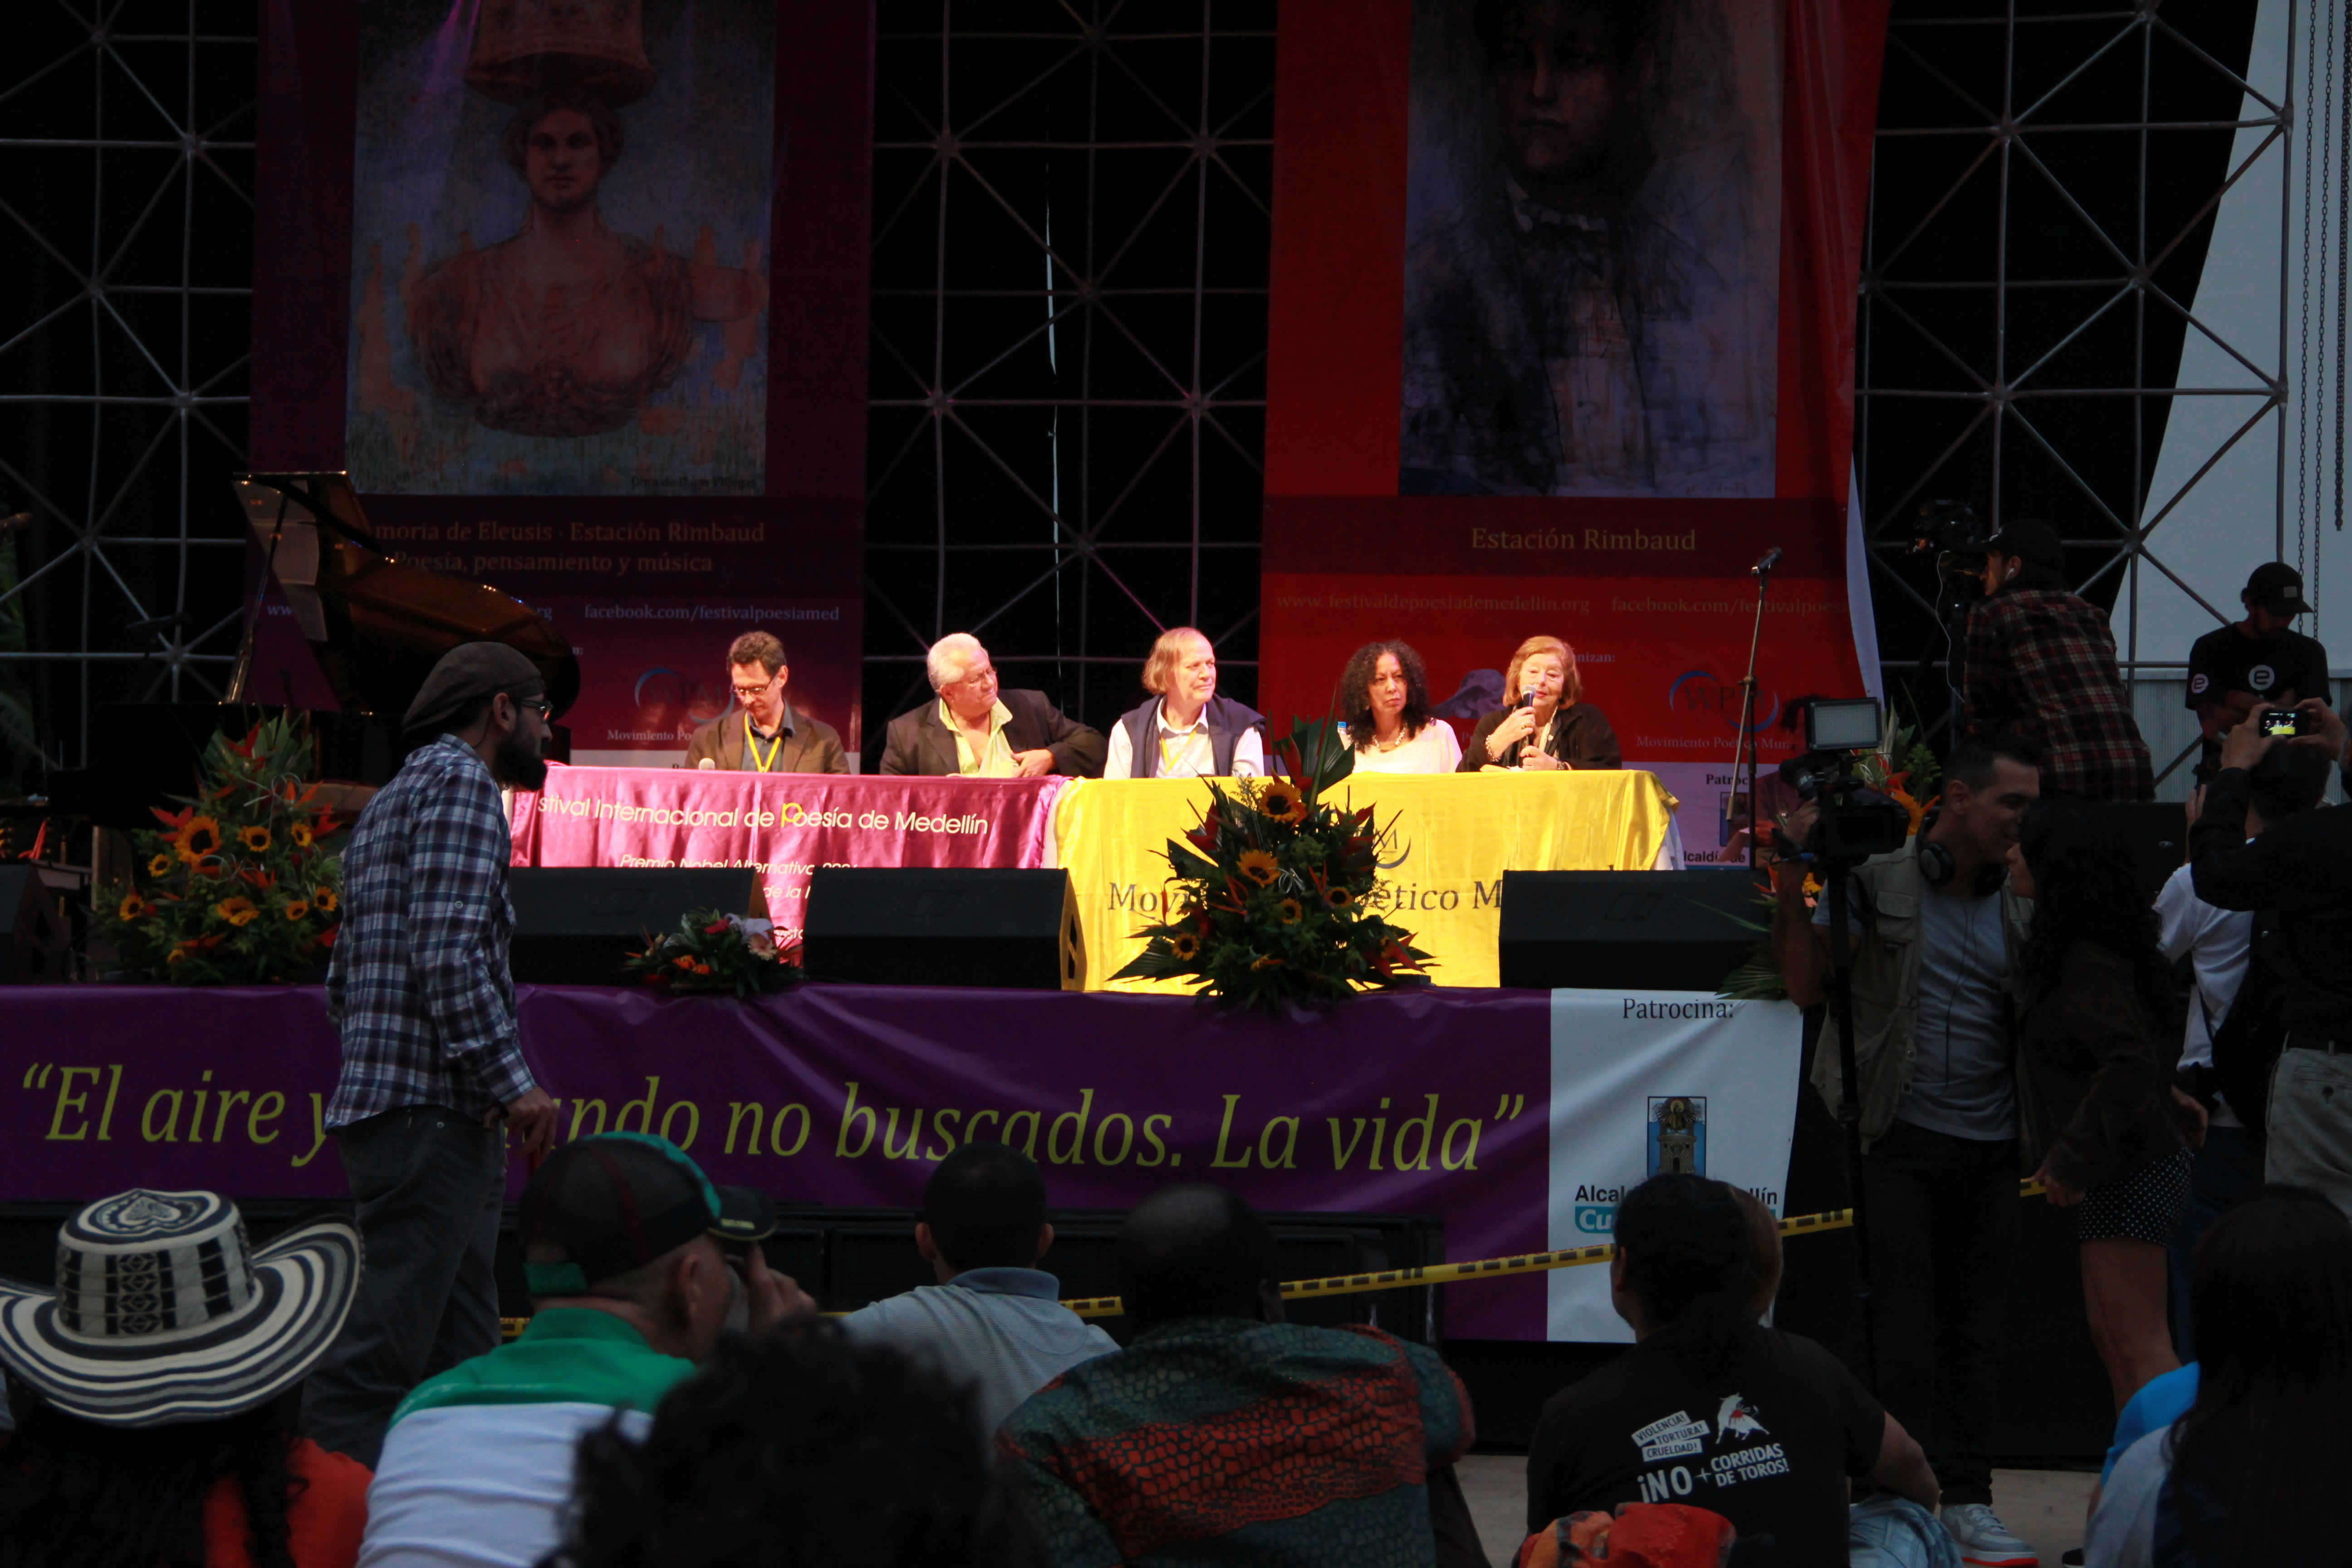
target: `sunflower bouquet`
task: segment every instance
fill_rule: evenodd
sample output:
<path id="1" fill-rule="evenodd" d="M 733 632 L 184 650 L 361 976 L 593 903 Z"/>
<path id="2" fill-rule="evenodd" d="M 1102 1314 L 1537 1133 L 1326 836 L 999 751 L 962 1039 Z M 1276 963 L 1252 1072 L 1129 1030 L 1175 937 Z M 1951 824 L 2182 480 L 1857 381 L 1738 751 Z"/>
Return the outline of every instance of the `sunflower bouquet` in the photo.
<path id="1" fill-rule="evenodd" d="M 1301 724 L 1271 752 L 1282 772 L 1262 779 L 1209 783 L 1210 801 L 1198 826 L 1165 851 L 1174 878 L 1166 920 L 1139 931 L 1147 946 L 1112 978 L 1182 978 L 1227 1002 L 1271 1008 L 1286 1000 L 1316 1000 L 1351 995 L 1358 989 L 1426 986 L 1428 954 L 1412 945 L 1412 933 L 1382 919 L 1368 906 L 1377 879 L 1376 848 L 1380 836 L 1370 806 L 1352 811 L 1323 797 L 1352 768 L 1352 754 L 1330 725 Z"/>
<path id="2" fill-rule="evenodd" d="M 626 955 L 623 974 L 643 984 L 677 994 L 730 994 L 746 999 L 788 987 L 802 977 L 796 946 L 779 951 L 768 922 L 749 921 L 711 908 L 687 912 L 673 931 L 648 937 L 645 950 Z"/>
<path id="3" fill-rule="evenodd" d="M 129 889 L 100 898 L 94 929 L 115 947 L 121 969 L 132 976 L 184 984 L 289 984 L 317 978 L 326 964 L 340 928 L 340 864 L 326 841 L 344 826 L 317 802 L 316 747 L 305 726 L 279 718 L 263 720 L 240 742 L 215 734 L 205 755 L 198 797 L 176 797 L 183 809 L 153 812 L 161 827 L 136 835 L 141 865 Z"/>

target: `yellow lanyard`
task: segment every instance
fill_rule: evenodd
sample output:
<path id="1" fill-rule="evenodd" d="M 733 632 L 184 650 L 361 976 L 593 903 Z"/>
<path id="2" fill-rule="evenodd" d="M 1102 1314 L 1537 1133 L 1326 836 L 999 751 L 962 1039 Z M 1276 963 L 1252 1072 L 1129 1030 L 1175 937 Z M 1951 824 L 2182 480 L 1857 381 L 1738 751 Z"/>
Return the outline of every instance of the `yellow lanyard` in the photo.
<path id="1" fill-rule="evenodd" d="M 747 711 L 745 718 L 745 727 L 747 748 L 756 763 L 759 771 L 764 773 L 771 771 L 773 763 L 779 759 L 786 734 L 780 730 L 766 755 L 761 755 L 759 742 Z"/>
<path id="2" fill-rule="evenodd" d="M 1171 738 L 1164 732 L 1160 735 L 1160 745 L 1161 753 L 1160 765 L 1160 776 L 1165 777 L 1171 774 L 1175 764 L 1188 750 L 1194 732 L 1188 731 Z"/>

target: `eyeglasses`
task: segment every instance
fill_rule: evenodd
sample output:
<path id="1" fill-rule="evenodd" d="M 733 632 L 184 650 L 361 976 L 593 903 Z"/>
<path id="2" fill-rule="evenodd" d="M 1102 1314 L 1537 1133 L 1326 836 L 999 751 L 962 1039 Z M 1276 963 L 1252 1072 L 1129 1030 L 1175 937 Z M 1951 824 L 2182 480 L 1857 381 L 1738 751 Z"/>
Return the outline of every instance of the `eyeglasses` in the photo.
<path id="1" fill-rule="evenodd" d="M 760 697 L 773 688 L 776 682 L 772 679 L 767 682 L 753 686 L 736 685 L 730 688 L 738 700 L 748 700 Z"/>
<path id="2" fill-rule="evenodd" d="M 551 716 L 551 702 L 543 697 L 520 700 L 519 706 L 533 712 L 542 719 L 546 719 Z"/>

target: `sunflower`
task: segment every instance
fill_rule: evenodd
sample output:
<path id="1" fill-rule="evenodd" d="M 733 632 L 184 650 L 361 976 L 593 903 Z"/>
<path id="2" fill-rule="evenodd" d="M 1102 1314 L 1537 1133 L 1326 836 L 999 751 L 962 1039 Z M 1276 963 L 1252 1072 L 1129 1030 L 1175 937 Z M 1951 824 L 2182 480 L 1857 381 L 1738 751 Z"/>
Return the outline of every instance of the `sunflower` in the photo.
<path id="1" fill-rule="evenodd" d="M 338 899 L 334 889 L 322 886 L 314 889 L 310 900 L 316 909 L 323 912 L 334 912 L 338 908 Z"/>
<path id="2" fill-rule="evenodd" d="M 1190 963 L 1199 955 L 1200 944 L 1198 938 L 1188 932 L 1179 932 L 1170 938 L 1170 951 L 1176 959 Z"/>
<path id="3" fill-rule="evenodd" d="M 260 911 L 251 900 L 237 895 L 214 905 L 214 912 L 233 925 L 240 928 L 249 923 L 257 917 Z"/>
<path id="4" fill-rule="evenodd" d="M 1328 889 L 1325 896 L 1328 906 L 1336 910 L 1346 910 L 1356 902 L 1355 895 L 1344 887 L 1336 886 Z"/>
<path id="5" fill-rule="evenodd" d="M 302 900 L 295 900 L 285 906 L 284 914 L 286 920 L 290 922 L 299 921 L 306 917 L 310 911 L 310 905 Z"/>
<path id="6" fill-rule="evenodd" d="M 1274 854 L 1260 848 L 1243 851 L 1238 860 L 1238 868 L 1242 874 L 1261 887 L 1270 886 L 1276 879 L 1278 872 L 1278 863 Z"/>
<path id="7" fill-rule="evenodd" d="M 148 864 L 147 871 L 151 879 L 159 879 L 168 874 L 174 863 L 173 858 L 169 852 L 157 854 Z"/>
<path id="8" fill-rule="evenodd" d="M 165 961 L 168 965 L 176 965 L 184 963 L 189 955 L 184 943 L 175 947 L 167 953 Z"/>
<path id="9" fill-rule="evenodd" d="M 289 829 L 290 837 L 298 848 L 308 850 L 315 845 L 315 835 L 308 823 L 297 822 Z"/>
<path id="10" fill-rule="evenodd" d="M 214 817 L 197 815 L 180 826 L 169 841 L 181 860 L 191 865 L 197 865 L 218 853 L 222 844 L 219 824 Z"/>
<path id="11" fill-rule="evenodd" d="M 254 826 L 239 830 L 238 836 L 241 842 L 247 850 L 257 854 L 266 852 L 271 846 L 272 837 L 267 826 Z"/>
<path id="12" fill-rule="evenodd" d="M 1299 922 L 1303 916 L 1303 907 L 1296 898 L 1286 898 L 1280 901 L 1278 908 L 1281 922 L 1286 925 L 1294 925 Z"/>
<path id="13" fill-rule="evenodd" d="M 154 912 L 154 907 L 134 891 L 125 896 L 119 907 L 118 917 L 126 922 L 141 919 Z"/>
<path id="14" fill-rule="evenodd" d="M 1304 820 L 1308 812 L 1302 795 L 1296 786 L 1280 778 L 1266 778 L 1260 784 L 1253 803 L 1263 815 L 1278 821 L 1295 823 Z"/>

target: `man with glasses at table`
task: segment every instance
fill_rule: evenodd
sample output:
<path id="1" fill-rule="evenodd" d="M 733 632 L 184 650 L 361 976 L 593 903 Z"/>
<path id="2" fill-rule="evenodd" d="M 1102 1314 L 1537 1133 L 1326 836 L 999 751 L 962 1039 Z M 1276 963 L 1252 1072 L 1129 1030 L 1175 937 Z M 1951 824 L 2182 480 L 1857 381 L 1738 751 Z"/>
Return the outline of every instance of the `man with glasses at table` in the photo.
<path id="1" fill-rule="evenodd" d="M 987 650 L 971 634 L 953 633 L 931 646 L 927 659 L 929 681 L 938 698 L 890 721 L 879 773 L 887 775 L 1033 777 L 1053 774 L 1098 778 L 1107 755 L 1103 734 L 1064 715 L 1040 690 L 1002 689 Z"/>
<path id="2" fill-rule="evenodd" d="M 737 637 L 727 653 L 730 682 L 737 709 L 698 729 L 690 740 L 684 766 L 688 768 L 770 773 L 846 774 L 850 769 L 837 733 L 831 726 L 794 710 L 783 695 L 790 678 L 785 651 L 779 638 L 756 630 Z"/>

